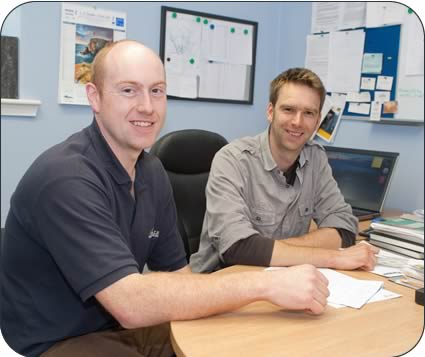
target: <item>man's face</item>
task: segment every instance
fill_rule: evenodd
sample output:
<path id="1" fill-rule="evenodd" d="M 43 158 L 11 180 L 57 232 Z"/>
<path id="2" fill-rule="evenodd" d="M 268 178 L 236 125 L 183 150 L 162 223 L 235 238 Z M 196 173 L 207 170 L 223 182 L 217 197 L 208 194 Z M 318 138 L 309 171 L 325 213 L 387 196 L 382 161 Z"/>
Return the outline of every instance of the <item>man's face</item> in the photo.
<path id="1" fill-rule="evenodd" d="M 166 89 L 164 69 L 162 63 L 154 53 L 140 45 L 127 43 L 115 46 L 105 59 L 105 67 L 103 85 L 101 89 L 95 87 L 87 90 L 89 99 L 93 109 L 96 114 L 96 118 L 102 133 L 116 155 L 120 158 L 139 155 L 142 150 L 153 145 L 163 125 L 166 114 Z"/>
<path id="2" fill-rule="evenodd" d="M 317 127 L 320 121 L 320 96 L 314 89 L 302 84 L 286 83 L 281 87 L 277 101 L 274 107 L 269 103 L 267 111 L 267 117 L 270 124 L 270 140 L 272 151 L 277 150 L 281 153 L 291 153 L 298 155 Z"/>

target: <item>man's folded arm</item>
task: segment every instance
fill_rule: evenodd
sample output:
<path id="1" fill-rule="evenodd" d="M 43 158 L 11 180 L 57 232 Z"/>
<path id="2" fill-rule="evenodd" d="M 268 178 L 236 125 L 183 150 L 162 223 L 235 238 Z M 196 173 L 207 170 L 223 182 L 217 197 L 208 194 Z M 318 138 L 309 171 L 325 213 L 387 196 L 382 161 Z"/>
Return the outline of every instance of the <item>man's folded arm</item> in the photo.
<path id="1" fill-rule="evenodd" d="M 342 246 L 344 248 L 353 245 L 355 241 L 355 234 L 345 229 L 337 228 L 324 228 L 318 230 L 313 234 L 309 233 L 302 237 L 292 238 L 278 242 L 287 244 L 275 244 L 275 240 L 264 237 L 259 234 L 253 235 L 245 239 L 242 239 L 234 243 L 227 251 L 223 253 L 223 261 L 226 266 L 239 264 L 246 265 L 265 266 L 276 265 L 287 266 L 297 264 L 309 263 L 320 266 L 329 266 L 330 257 L 334 254 L 331 252 L 326 252 L 326 250 L 336 249 Z M 317 236 L 317 232 L 326 237 L 333 234 L 334 241 L 337 242 L 335 247 L 321 247 L 320 242 L 314 241 Z M 311 254 L 311 248 L 325 248 L 318 252 L 315 260 L 313 254 Z M 281 252 L 283 249 L 292 255 L 285 262 L 286 253 Z M 276 257 L 272 263 L 273 252 Z M 337 238 L 335 232 L 339 236 Z"/>

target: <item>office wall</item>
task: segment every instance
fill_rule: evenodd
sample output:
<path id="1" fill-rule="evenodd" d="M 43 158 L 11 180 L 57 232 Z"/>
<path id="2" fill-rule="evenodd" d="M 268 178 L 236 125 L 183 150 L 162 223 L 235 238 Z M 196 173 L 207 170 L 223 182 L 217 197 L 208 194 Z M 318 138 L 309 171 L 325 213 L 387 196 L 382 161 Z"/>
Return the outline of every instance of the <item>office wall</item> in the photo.
<path id="1" fill-rule="evenodd" d="M 159 52 L 160 5 L 166 5 L 257 21 L 259 26 L 254 94 L 253 106 L 169 100 L 168 117 L 161 135 L 174 130 L 189 128 L 199 128 L 218 132 L 229 140 L 246 135 L 252 135 L 266 128 L 265 112 L 269 82 L 276 74 L 289 67 L 303 65 L 305 53 L 305 37 L 310 30 L 311 3 L 305 2 L 265 3 L 225 2 L 152 3 L 109 3 L 95 2 L 96 7 L 123 11 L 127 12 L 128 26 L 127 38 L 138 39 Z M 9 207 L 9 201 L 17 183 L 32 161 L 44 150 L 89 124 L 92 118 L 90 108 L 70 105 L 58 105 L 57 100 L 58 83 L 61 3 L 34 2 L 21 5 L 18 15 L 7 17 L 4 28 L 9 30 L 8 35 L 20 35 L 20 98 L 42 100 L 37 118 L 1 117 L 1 223 L 3 226 Z M 387 201 L 387 206 L 407 210 L 424 207 L 423 196 L 424 159 L 423 154 L 424 132 L 422 127 L 403 127 L 345 121 L 341 124 L 335 144 L 341 146 L 361 147 L 401 152 L 400 162 Z"/>
<path id="2" fill-rule="evenodd" d="M 396 152 L 400 153 L 399 159 L 391 185 L 385 203 L 385 208 L 389 208 L 409 211 L 424 207 L 424 126 L 413 126 L 388 125 L 360 121 L 342 120 L 335 141 L 332 145 L 343 147 L 361 148 L 365 149 Z M 279 27 L 280 44 L 276 69 L 276 75 L 282 69 L 295 66 L 303 65 L 305 56 L 305 36 L 310 33 L 311 13 L 311 3 L 297 4 L 288 2 L 280 4 L 279 17 Z M 316 139 L 322 144 L 327 144 L 324 140 Z"/>

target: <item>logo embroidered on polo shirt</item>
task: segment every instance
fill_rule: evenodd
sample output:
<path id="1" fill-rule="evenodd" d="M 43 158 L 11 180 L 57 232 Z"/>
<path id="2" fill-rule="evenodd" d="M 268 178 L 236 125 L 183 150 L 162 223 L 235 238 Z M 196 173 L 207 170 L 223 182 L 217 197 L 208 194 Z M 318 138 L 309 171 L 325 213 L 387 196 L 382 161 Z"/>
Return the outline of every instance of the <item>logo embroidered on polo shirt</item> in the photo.
<path id="1" fill-rule="evenodd" d="M 148 236 L 149 239 L 158 238 L 160 233 L 160 231 L 158 230 L 154 230 L 154 228 L 152 228 Z"/>

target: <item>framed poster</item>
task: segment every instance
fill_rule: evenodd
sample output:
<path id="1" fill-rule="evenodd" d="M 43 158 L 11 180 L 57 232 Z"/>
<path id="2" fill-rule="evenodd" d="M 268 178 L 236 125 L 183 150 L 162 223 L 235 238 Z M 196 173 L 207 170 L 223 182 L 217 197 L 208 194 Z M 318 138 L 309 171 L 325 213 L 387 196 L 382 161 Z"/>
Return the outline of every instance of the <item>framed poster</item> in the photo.
<path id="1" fill-rule="evenodd" d="M 248 104 L 253 104 L 255 70 L 256 46 L 258 26 L 257 22 L 250 21 L 163 6 L 161 12 L 160 56 L 164 62 L 167 79 L 167 97 L 177 99 Z"/>
<path id="2" fill-rule="evenodd" d="M 63 2 L 62 7 L 59 82 L 58 102 L 62 104 L 66 104 L 89 105 L 85 91 L 85 84 L 90 80 L 91 74 L 91 64 L 98 51 L 110 42 L 120 40 L 126 38 L 126 15 L 125 13 L 99 9 L 95 7 L 84 6 L 73 3 L 69 3 Z"/>

